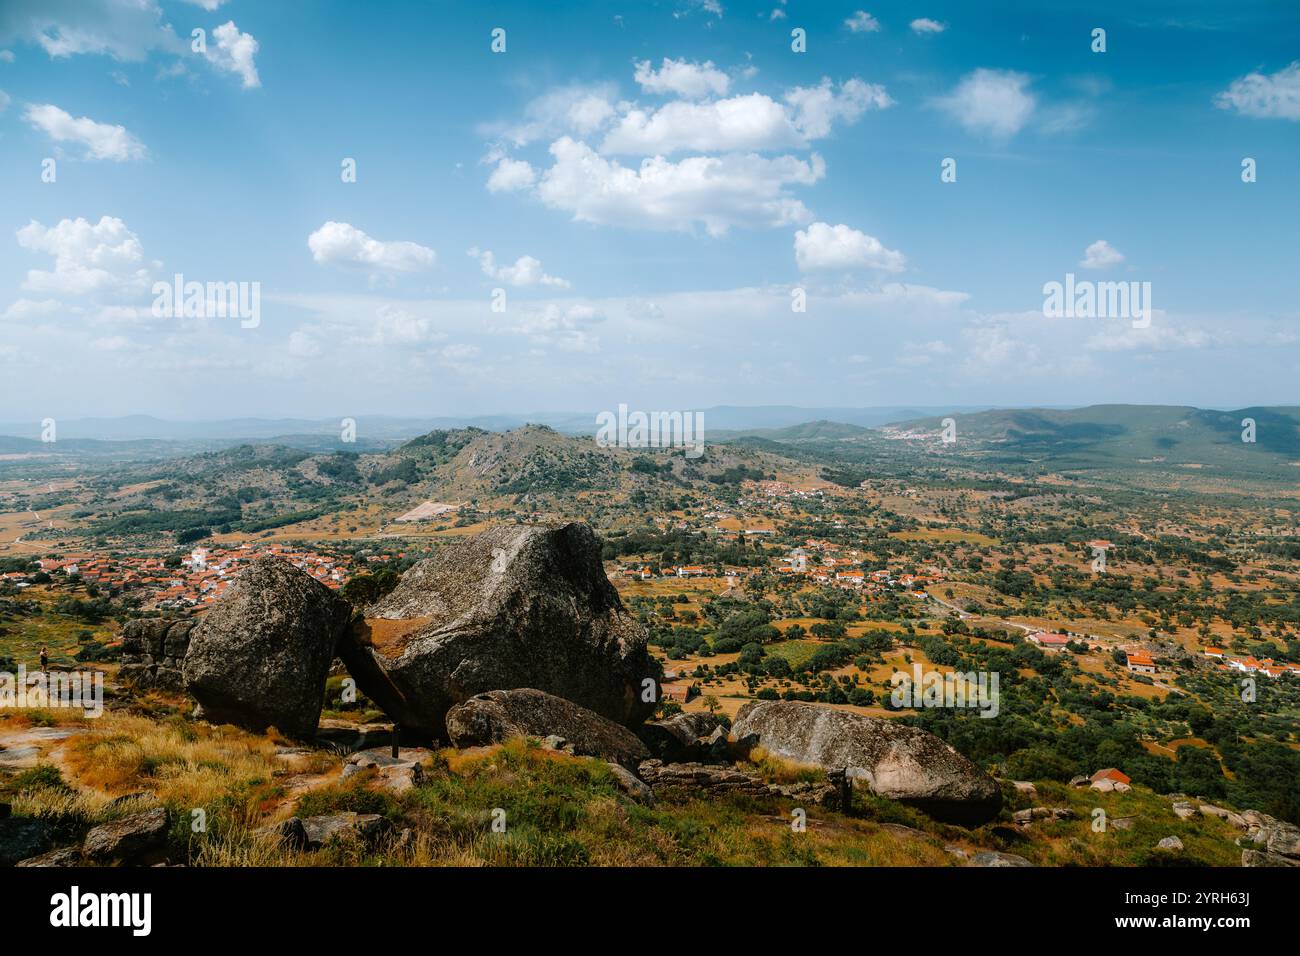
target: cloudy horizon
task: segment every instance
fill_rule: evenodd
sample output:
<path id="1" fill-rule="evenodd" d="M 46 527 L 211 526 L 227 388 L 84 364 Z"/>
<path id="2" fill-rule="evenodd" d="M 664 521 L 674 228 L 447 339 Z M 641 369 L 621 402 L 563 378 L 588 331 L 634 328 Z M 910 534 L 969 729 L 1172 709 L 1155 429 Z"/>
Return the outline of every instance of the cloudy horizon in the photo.
<path id="1" fill-rule="evenodd" d="M 1229 408 L 1294 403 L 1300 351 L 1296 222 L 1300 221 L 1300 19 L 1267 5 L 1153 4 L 1145 16 L 1122 4 L 1061 5 L 1048 12 L 972 11 L 955 2 L 835 4 L 697 2 L 581 3 L 542 13 L 521 3 L 407 8 L 361 22 L 342 1 L 278 11 L 244 0 L 8 0 L 0 9 L 0 360 L 5 420 L 145 414 L 174 419 L 474 416 L 517 409 L 698 408 L 718 405 L 871 406 L 1074 406 L 1131 402 Z M 1145 288 L 1147 314 L 1048 316 L 1044 296 L 1050 283 Z M 257 315 L 159 305 L 159 290 L 179 282 L 236 288 Z"/>

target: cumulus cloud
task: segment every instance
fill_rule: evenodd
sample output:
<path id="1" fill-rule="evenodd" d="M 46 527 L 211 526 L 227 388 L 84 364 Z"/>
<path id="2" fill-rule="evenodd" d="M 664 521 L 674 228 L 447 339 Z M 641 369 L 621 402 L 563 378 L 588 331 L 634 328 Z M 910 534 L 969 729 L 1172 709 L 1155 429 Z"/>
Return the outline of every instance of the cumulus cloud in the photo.
<path id="1" fill-rule="evenodd" d="M 942 33 L 947 29 L 946 24 L 929 18 L 918 18 L 910 21 L 910 28 L 915 33 L 921 35 Z"/>
<path id="2" fill-rule="evenodd" d="M 34 293 L 58 297 L 100 296 L 144 291 L 149 285 L 150 267 L 138 238 L 120 218 L 104 216 L 96 224 L 82 218 L 62 220 L 50 228 L 34 220 L 16 232 L 20 247 L 54 257 L 54 270 L 30 270 L 23 284 L 24 289 Z"/>
<path id="3" fill-rule="evenodd" d="M 851 33 L 867 33 L 878 32 L 882 29 L 879 22 L 873 15 L 861 10 L 857 10 L 848 18 L 844 21 L 844 25 Z"/>
<path id="4" fill-rule="evenodd" d="M 980 68 L 964 76 L 950 94 L 935 101 L 937 105 L 971 132 L 1003 137 L 1014 135 L 1028 122 L 1036 107 L 1036 97 L 1028 89 L 1031 79 L 1028 75 L 1012 71 Z"/>
<path id="5" fill-rule="evenodd" d="M 785 100 L 793 112 L 793 124 L 807 140 L 818 139 L 829 135 L 833 124 L 839 120 L 849 124 L 856 122 L 869 109 L 884 109 L 894 104 L 883 85 L 866 83 L 856 77 L 844 82 L 836 91 L 828 77 L 815 87 L 797 87 L 786 93 Z"/>
<path id="6" fill-rule="evenodd" d="M 814 222 L 806 229 L 795 233 L 794 247 L 797 265 L 803 272 L 829 270 L 840 271 L 873 270 L 895 273 L 905 269 L 906 259 L 902 253 L 885 247 L 878 239 L 843 224 L 832 226 L 824 222 Z"/>
<path id="7" fill-rule="evenodd" d="M 700 63 L 689 62 L 684 59 L 675 60 L 665 57 L 659 69 L 655 70 L 650 60 L 634 61 L 634 79 L 645 92 L 660 95 L 673 94 L 690 99 L 702 98 L 710 95 L 722 96 L 727 93 L 730 82 L 728 75 L 717 69 L 711 61 Z"/>
<path id="8" fill-rule="evenodd" d="M 308 245 L 316 262 L 321 264 L 360 268 L 369 271 L 393 274 L 426 270 L 434 265 L 437 256 L 434 250 L 410 241 L 382 241 L 374 239 L 350 224 L 333 221 L 328 221 L 308 237 Z"/>
<path id="9" fill-rule="evenodd" d="M 541 261 L 532 256 L 525 255 L 518 258 L 513 265 L 498 265 L 492 251 L 473 247 L 468 250 L 468 254 L 479 261 L 483 273 L 490 278 L 512 286 L 523 287 L 540 285 L 557 288 L 567 288 L 571 285 L 567 280 L 549 275 L 543 271 Z"/>
<path id="10" fill-rule="evenodd" d="M 535 169 L 528 162 L 501 156 L 495 160 L 496 165 L 487 182 L 488 192 L 510 192 L 529 188 L 534 184 L 536 177 Z"/>
<path id="11" fill-rule="evenodd" d="M 525 106 L 523 119 L 517 123 L 484 127 L 484 133 L 502 137 L 519 147 L 565 133 L 575 133 L 584 137 L 597 131 L 615 116 L 616 87 L 612 84 L 573 84 L 558 88 L 532 100 Z"/>
<path id="12" fill-rule="evenodd" d="M 809 141 L 828 136 L 835 122 L 854 123 L 867 109 L 888 107 L 893 104 L 884 87 L 853 78 L 836 88 L 827 77 L 817 86 L 790 89 L 781 104 L 765 94 L 755 93 L 705 102 L 674 101 L 654 110 L 630 109 L 609 132 L 601 145 L 601 152 L 614 154 L 667 155 L 677 151 L 716 152 L 777 149 L 806 146 Z"/>
<path id="13" fill-rule="evenodd" d="M 1098 270 L 1107 268 L 1123 263 L 1125 256 L 1103 239 L 1099 239 L 1088 246 L 1079 264 L 1082 268 Z"/>
<path id="14" fill-rule="evenodd" d="M 44 132 L 56 142 L 71 142 L 85 146 L 85 159 L 121 162 L 145 158 L 147 148 L 122 126 L 97 122 L 87 117 L 75 118 L 65 111 L 51 104 L 40 104 L 28 107 L 24 115 L 28 123 Z"/>
<path id="15" fill-rule="evenodd" d="M 208 60 L 219 69 L 240 76 L 244 89 L 257 88 L 261 85 L 255 62 L 255 57 L 259 49 L 258 41 L 250 34 L 242 33 L 232 20 L 216 27 L 212 32 L 214 43 L 208 46 L 207 55 Z"/>
<path id="16" fill-rule="evenodd" d="M 1300 122 L 1300 61 L 1296 61 L 1272 74 L 1253 72 L 1232 82 L 1228 89 L 1216 95 L 1214 104 L 1221 109 L 1234 109 L 1245 115 L 1260 118 L 1279 118 Z"/>
<path id="17" fill-rule="evenodd" d="M 812 218 L 805 205 L 787 194 L 788 185 L 811 185 L 825 176 L 825 162 L 815 153 L 806 161 L 789 156 L 767 159 L 754 154 L 690 157 L 675 163 L 658 156 L 644 160 L 638 169 L 631 169 L 602 157 L 585 144 L 564 136 L 549 148 L 555 164 L 545 172 L 537 188 L 537 196 L 548 206 L 569 212 L 577 221 L 665 230 L 688 230 L 698 223 L 711 235 L 724 235 L 731 226 L 776 226 L 802 224 Z"/>

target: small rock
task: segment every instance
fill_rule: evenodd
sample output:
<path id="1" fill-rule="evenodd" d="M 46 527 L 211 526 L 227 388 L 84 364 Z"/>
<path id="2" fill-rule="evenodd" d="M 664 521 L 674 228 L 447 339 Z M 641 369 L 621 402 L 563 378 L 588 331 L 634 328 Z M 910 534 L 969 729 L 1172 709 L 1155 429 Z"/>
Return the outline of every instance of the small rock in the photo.
<path id="1" fill-rule="evenodd" d="M 1180 839 L 1175 836 L 1170 836 L 1161 839 L 1156 845 L 1156 849 L 1161 850 L 1175 852 L 1179 852 L 1183 850 L 1183 845 Z"/>
<path id="2" fill-rule="evenodd" d="M 944 851 L 962 860 L 969 860 L 969 854 L 966 850 L 954 844 L 944 844 Z"/>
<path id="3" fill-rule="evenodd" d="M 53 850 L 38 856 L 23 860 L 17 863 L 16 867 L 33 867 L 37 868 L 78 866 L 81 861 L 81 855 L 77 847 L 65 847 Z"/>
<path id="4" fill-rule="evenodd" d="M 1181 819 L 1187 819 L 1200 815 L 1197 809 L 1192 803 L 1182 802 L 1177 802 L 1172 805 L 1172 809 L 1175 815 Z"/>
<path id="5" fill-rule="evenodd" d="M 1300 861 L 1288 858 L 1280 855 L 1249 849 L 1244 849 L 1242 855 L 1242 867 L 1295 867 L 1300 866 Z"/>
<path id="6" fill-rule="evenodd" d="M 352 811 L 338 814 L 322 815 L 301 819 L 307 835 L 307 848 L 314 850 L 336 841 L 356 841 L 372 849 L 391 827 L 390 821 L 378 814 L 359 814 Z"/>
<path id="7" fill-rule="evenodd" d="M 86 835 L 82 845 L 82 853 L 86 858 L 96 862 L 106 862 L 117 860 L 124 862 L 132 862 L 163 847 L 166 841 L 169 819 L 166 807 L 159 806 L 94 828 Z"/>
<path id="8" fill-rule="evenodd" d="M 1136 816 L 1129 816 L 1110 819 L 1110 826 L 1123 830 L 1131 830 L 1135 825 L 1137 818 Z"/>
<path id="9" fill-rule="evenodd" d="M 1115 788 L 1115 782 L 1107 778 L 1101 778 L 1089 784 L 1090 788 L 1102 792 L 1112 792 Z"/>
<path id="10" fill-rule="evenodd" d="M 1070 787 L 1078 787 L 1080 788 L 1089 786 L 1090 782 L 1090 778 L 1086 775 L 1075 775 L 1069 782 Z"/>
<path id="11" fill-rule="evenodd" d="M 970 865 L 980 867 L 1002 868 L 1007 867 L 1033 867 L 1032 863 L 1026 859 L 1015 854 L 993 851 L 980 851 L 975 854 Z"/>
<path id="12" fill-rule="evenodd" d="M 606 763 L 610 769 L 620 790 L 637 802 L 649 805 L 654 805 L 654 795 L 650 786 L 619 764 L 610 761 Z"/>
<path id="13" fill-rule="evenodd" d="M 263 827 L 254 831 L 254 836 L 275 840 L 287 849 L 298 851 L 306 849 L 308 844 L 308 835 L 302 820 L 295 816 L 286 820 Z"/>
<path id="14" fill-rule="evenodd" d="M 1037 790 L 1034 783 L 1025 781 L 1012 781 L 1012 784 L 1017 793 L 1033 798 L 1037 798 Z"/>

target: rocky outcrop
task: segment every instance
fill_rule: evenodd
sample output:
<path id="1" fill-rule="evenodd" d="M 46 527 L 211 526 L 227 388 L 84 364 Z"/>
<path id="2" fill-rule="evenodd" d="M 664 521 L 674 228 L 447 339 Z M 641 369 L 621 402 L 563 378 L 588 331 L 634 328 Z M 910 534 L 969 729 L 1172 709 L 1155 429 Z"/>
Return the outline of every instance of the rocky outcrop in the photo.
<path id="1" fill-rule="evenodd" d="M 436 739 L 445 736 L 445 715 L 453 706 L 485 691 L 533 688 L 570 700 L 620 724 L 636 726 L 653 712 L 656 694 L 649 692 L 663 671 L 647 650 L 645 631 L 625 609 L 603 570 L 600 541 L 585 523 L 533 525 L 504 525 L 448 546 L 408 570 L 395 590 L 367 610 L 365 623 L 340 644 L 339 653 L 361 689 L 402 727 Z"/>
<path id="2" fill-rule="evenodd" d="M 1247 842 L 1252 845 L 1243 850 L 1242 866 L 1261 867 L 1289 867 L 1300 866 L 1300 828 L 1257 811 L 1245 811 L 1242 815 L 1249 828 L 1249 836 L 1238 842 Z"/>
<path id="3" fill-rule="evenodd" d="M 211 721 L 232 723 L 260 731 L 271 725 L 291 737 L 308 738 L 315 734 L 323 702 L 326 677 L 340 636 L 346 628 L 351 614 L 350 605 L 309 575 L 278 558 L 260 558 L 237 576 L 226 594 L 192 630 L 183 668 L 185 688 L 200 703 L 200 716 Z"/>
<path id="4" fill-rule="evenodd" d="M 195 620 L 135 619 L 124 624 L 122 635 L 121 662 L 118 677 L 120 681 L 142 689 L 157 689 L 172 692 L 182 691 L 184 684 L 182 670 Z"/>
<path id="5" fill-rule="evenodd" d="M 977 825 L 993 819 L 1001 807 L 1001 790 L 993 779 L 934 734 L 890 720 L 866 716 L 821 705 L 789 701 L 756 701 L 743 706 L 732 726 L 732 738 L 752 737 L 768 754 L 795 763 L 820 767 L 828 770 L 845 769 L 855 786 L 865 786 L 873 793 L 917 807 L 937 819 L 965 825 Z"/>
<path id="6" fill-rule="evenodd" d="M 570 701 L 530 688 L 492 691 L 477 695 L 451 708 L 446 715 L 447 736 L 456 747 L 463 748 L 501 743 L 512 737 L 525 736 L 541 738 L 561 737 L 574 755 L 596 757 L 632 768 L 651 755 L 644 744 L 627 728 Z"/>

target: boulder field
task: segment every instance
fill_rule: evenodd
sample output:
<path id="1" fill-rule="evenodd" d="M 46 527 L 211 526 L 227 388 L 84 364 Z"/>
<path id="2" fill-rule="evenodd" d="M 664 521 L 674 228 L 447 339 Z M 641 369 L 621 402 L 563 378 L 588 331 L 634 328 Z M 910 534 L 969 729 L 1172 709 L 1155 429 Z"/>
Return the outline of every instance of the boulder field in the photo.
<path id="1" fill-rule="evenodd" d="M 730 767 L 755 746 L 782 760 L 814 767 L 950 822 L 977 826 L 997 816 L 1002 800 L 997 782 L 937 737 L 923 730 L 822 705 L 785 701 L 753 701 L 742 707 L 729 733 L 713 716 L 693 712 L 650 723 L 663 670 L 648 650 L 645 630 L 624 608 L 602 565 L 600 540 L 585 523 L 501 526 L 447 546 L 407 571 L 392 592 L 362 611 L 302 571 L 277 558 L 260 558 L 239 575 L 228 591 L 198 623 L 150 620 L 128 623 L 122 651 L 133 658 L 122 676 L 145 686 L 175 685 L 177 673 L 205 719 L 307 739 L 317 738 L 326 680 L 334 657 L 340 657 L 361 690 L 410 736 L 464 748 L 498 743 L 515 736 L 537 737 L 554 749 L 603 759 L 652 787 L 669 788 L 703 780 L 767 792 L 772 788 Z M 825 783 L 811 796 L 834 800 L 834 787 Z"/>

